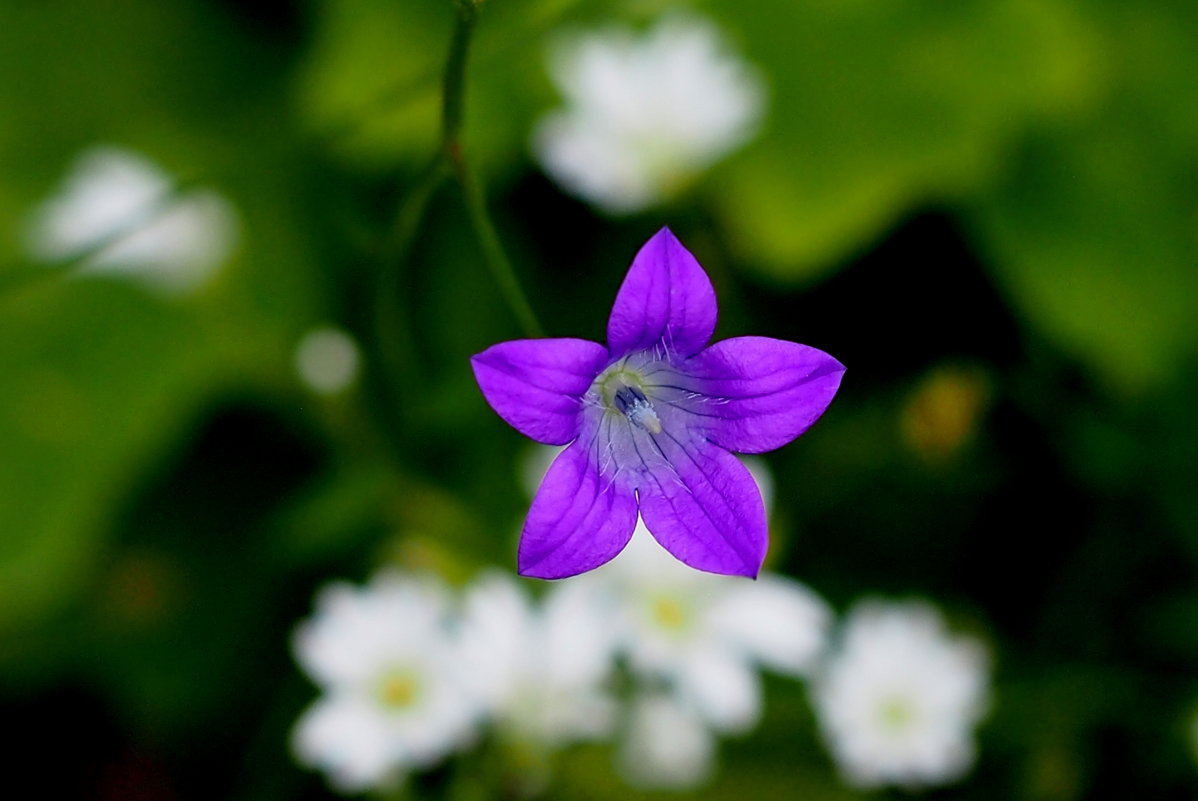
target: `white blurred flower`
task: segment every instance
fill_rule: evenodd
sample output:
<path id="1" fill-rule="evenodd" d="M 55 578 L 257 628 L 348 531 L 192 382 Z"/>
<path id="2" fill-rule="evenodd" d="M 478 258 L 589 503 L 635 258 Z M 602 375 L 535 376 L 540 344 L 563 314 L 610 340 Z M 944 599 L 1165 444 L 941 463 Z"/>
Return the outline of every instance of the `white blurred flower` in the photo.
<path id="1" fill-rule="evenodd" d="M 910 602 L 901 604 L 866 601 L 855 606 L 845 622 L 841 647 L 828 661 L 812 683 L 813 700 L 823 734 L 848 783 L 864 788 L 891 784 L 914 788 L 946 783 L 962 776 L 974 762 L 973 729 L 985 710 L 988 686 L 988 662 L 982 645 L 973 638 L 949 636 L 938 610 L 925 603 Z"/>
<path id="2" fill-rule="evenodd" d="M 470 667 L 465 677 L 467 688 L 509 734 L 547 747 L 608 735 L 613 723 L 613 705 L 605 686 L 613 666 L 613 628 L 604 610 L 584 585 L 566 581 L 552 586 L 539 607 L 535 609 L 522 589 L 505 573 L 494 572 L 484 575 L 467 592 L 460 630 L 463 659 Z"/>
<path id="3" fill-rule="evenodd" d="M 533 134 L 534 151 L 548 173 L 568 191 L 612 213 L 633 212 L 660 202 L 726 154 L 747 142 L 754 134 L 764 106 L 765 89 L 756 72 L 731 52 L 714 23 L 694 17 L 669 17 L 644 34 L 616 28 L 562 39 L 550 50 L 550 75 L 565 98 L 565 106 L 545 116 Z"/>
<path id="4" fill-rule="evenodd" d="M 716 745 L 714 737 L 697 711 L 671 694 L 650 692 L 634 700 L 629 715 L 627 735 L 620 747 L 618 759 L 621 771 L 629 782 L 640 787 L 682 789 L 696 787 L 709 778 L 713 765 Z"/>
<path id="5" fill-rule="evenodd" d="M 447 626 L 448 599 L 447 589 L 432 577 L 416 578 L 388 572 L 379 575 L 360 589 L 340 582 L 318 594 L 315 614 L 297 628 L 294 644 L 297 659 L 325 693 L 302 716 L 294 731 L 294 750 L 300 762 L 327 772 L 331 785 L 346 793 L 393 785 L 410 769 L 429 766 L 470 742 L 477 711 L 461 688 L 462 663 Z"/>
<path id="6" fill-rule="evenodd" d="M 177 194 L 174 180 L 146 158 L 134 152 L 110 146 L 97 146 L 80 154 L 58 192 L 38 207 L 29 224 L 26 249 L 34 260 L 55 263 L 87 255 L 80 271 L 136 275 L 158 290 L 173 294 L 188 292 L 205 283 L 228 258 L 237 237 L 238 222 L 235 211 L 222 196 L 210 190 L 196 189 Z"/>
<path id="7" fill-rule="evenodd" d="M 305 385 L 318 394 L 331 395 L 341 392 L 356 380 L 360 363 L 360 353 L 356 341 L 342 330 L 328 326 L 322 326 L 311 330 L 303 336 L 297 345 L 294 358 L 296 371 Z"/>
<path id="8" fill-rule="evenodd" d="M 745 731 L 758 721 L 761 709 L 760 665 L 788 675 L 801 676 L 809 672 L 822 649 L 831 617 L 827 605 L 801 582 L 765 572 L 755 581 L 694 571 L 671 557 L 639 523 L 630 543 L 614 561 L 590 574 L 608 587 L 614 615 L 623 637 L 622 644 L 634 673 L 666 680 L 715 729 L 730 732 Z"/>

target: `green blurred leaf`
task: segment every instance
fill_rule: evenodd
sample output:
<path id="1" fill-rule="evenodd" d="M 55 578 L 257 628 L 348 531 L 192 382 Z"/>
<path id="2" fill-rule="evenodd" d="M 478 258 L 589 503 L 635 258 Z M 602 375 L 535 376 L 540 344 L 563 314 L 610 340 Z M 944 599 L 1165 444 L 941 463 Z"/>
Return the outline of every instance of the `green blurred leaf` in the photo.
<path id="1" fill-rule="evenodd" d="M 103 281 L 73 281 L 42 286 L 9 299 L 0 306 L 0 359 L 9 387 L 0 398 L 0 442 L 4 443 L 5 457 L 0 466 L 0 604 L 0 628 L 35 619 L 84 586 L 103 555 L 106 520 L 128 482 L 167 444 L 210 379 L 221 342 L 191 311 L 161 305 L 130 285 Z"/>
<path id="2" fill-rule="evenodd" d="M 1107 381 L 1125 390 L 1165 378 L 1178 361 L 1198 348 L 1198 143 L 1198 86 L 1191 77 L 1198 73 L 1198 16 L 1191 6 L 1169 15 L 1157 10 L 1115 15 L 1108 21 L 1111 68 L 1119 75 L 1112 94 L 1100 112 L 1081 123 L 1056 127 L 1029 142 L 1011 175 L 978 205 L 976 229 L 991 253 L 996 276 L 1027 318 L 1075 356 L 1094 366 Z"/>
<path id="3" fill-rule="evenodd" d="M 744 33 L 743 55 L 764 67 L 771 86 L 769 116 L 763 137 L 711 181 L 715 200 L 743 258 L 780 278 L 809 278 L 862 248 L 898 218 L 920 204 L 972 193 L 994 178 L 1012 136 L 1041 116 L 1068 112 L 1086 104 L 1093 89 L 1093 44 L 1086 22 L 1059 2 L 971 2 L 946 5 L 911 2 L 791 3 L 773 0 L 728 10 L 729 26 Z"/>
<path id="4" fill-rule="evenodd" d="M 328 191 L 322 175 L 294 131 L 278 124 L 286 115 L 284 55 L 213 3 L 133 1 L 116 6 L 101 2 L 2 4 L 0 16 L 6 46 L 0 49 L 0 158 L 7 167 L 0 176 L 0 363 L 9 382 L 0 406 L 0 586 L 0 628 L 35 623 L 84 591 L 106 558 L 114 511 L 138 478 L 176 445 L 203 403 L 232 386 L 294 387 L 290 352 L 301 330 L 328 315 L 336 300 L 321 283 L 312 241 L 322 218 L 308 205 Z M 98 142 L 137 149 L 178 179 L 221 192 L 237 210 L 241 231 L 237 252 L 212 283 L 193 296 L 167 303 L 131 281 L 66 277 L 49 267 L 22 262 L 22 227 L 35 205 L 56 189 L 78 152 Z"/>

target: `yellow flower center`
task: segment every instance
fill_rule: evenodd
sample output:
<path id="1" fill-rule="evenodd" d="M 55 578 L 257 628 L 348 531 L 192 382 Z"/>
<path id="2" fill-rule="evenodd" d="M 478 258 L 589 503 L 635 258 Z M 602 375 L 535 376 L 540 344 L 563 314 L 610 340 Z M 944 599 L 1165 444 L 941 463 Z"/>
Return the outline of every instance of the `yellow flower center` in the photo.
<path id="1" fill-rule="evenodd" d="M 884 728 L 892 732 L 897 732 L 907 728 L 915 716 L 914 710 L 909 702 L 903 698 L 891 697 L 881 703 L 878 710 L 879 718 Z"/>
<path id="2" fill-rule="evenodd" d="M 650 606 L 651 619 L 662 628 L 676 631 L 685 628 L 689 621 L 689 616 L 685 607 L 676 599 L 666 596 L 659 596 L 652 600 Z"/>
<path id="3" fill-rule="evenodd" d="M 420 689 L 420 683 L 417 676 L 411 670 L 399 670 L 387 674 L 381 682 L 380 691 L 380 697 L 383 704 L 390 709 L 399 710 L 410 707 L 417 697 Z"/>

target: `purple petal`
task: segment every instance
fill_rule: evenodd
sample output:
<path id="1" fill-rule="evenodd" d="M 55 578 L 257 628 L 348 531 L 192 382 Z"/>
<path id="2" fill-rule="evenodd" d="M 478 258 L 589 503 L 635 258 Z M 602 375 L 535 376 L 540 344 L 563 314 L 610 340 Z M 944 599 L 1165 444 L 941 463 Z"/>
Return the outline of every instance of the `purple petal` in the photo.
<path id="1" fill-rule="evenodd" d="M 751 474 L 736 457 L 704 440 L 680 440 L 667 431 L 653 438 L 664 461 L 649 462 L 638 487 L 640 512 L 647 528 L 662 546 L 678 559 L 691 567 L 708 572 L 756 577 L 764 559 L 767 543 L 767 522 L 761 494 Z"/>
<path id="2" fill-rule="evenodd" d="M 649 349 L 661 344 L 669 351 L 684 357 L 697 353 L 710 339 L 715 329 L 717 312 L 715 292 L 708 277 L 694 257 L 667 228 L 663 228 L 648 241 L 637 254 L 616 298 L 608 324 L 607 337 L 610 354 L 617 357 L 633 351 Z"/>
<path id="3" fill-rule="evenodd" d="M 704 415 L 709 428 L 707 435 L 713 442 L 728 450 L 745 453 L 761 453 L 781 447 L 806 431 L 825 411 L 837 391 L 845 369 L 838 361 L 820 350 L 796 343 L 763 337 L 741 337 L 721 341 L 688 360 L 684 368 L 693 380 L 693 387 L 705 397 L 689 407 L 696 413 Z"/>
<path id="4" fill-rule="evenodd" d="M 598 464 L 601 442 L 598 436 L 589 441 L 576 440 L 556 458 L 546 475 L 534 499 L 523 529 L 518 556 L 519 574 L 526 576 L 549 579 L 564 578 L 593 569 L 615 557 L 629 541 L 637 521 L 637 504 L 632 489 L 623 482 L 616 482 L 600 473 Z"/>
<path id="5" fill-rule="evenodd" d="M 486 400 L 503 419 L 523 434 L 538 442 L 560 446 L 578 437 L 582 408 L 581 398 L 609 360 L 604 346 L 585 340 L 564 338 L 560 339 L 521 340 L 497 344 L 470 358 L 475 377 Z"/>

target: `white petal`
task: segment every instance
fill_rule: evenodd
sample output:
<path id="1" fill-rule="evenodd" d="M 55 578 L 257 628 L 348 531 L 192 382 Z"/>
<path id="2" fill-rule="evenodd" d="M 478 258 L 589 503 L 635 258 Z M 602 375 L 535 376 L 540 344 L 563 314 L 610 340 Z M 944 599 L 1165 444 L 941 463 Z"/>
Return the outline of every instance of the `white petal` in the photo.
<path id="1" fill-rule="evenodd" d="M 351 697 L 340 696 L 320 699 L 302 715 L 293 733 L 293 749 L 298 760 L 309 767 L 321 768 L 327 772 L 330 783 L 343 792 L 357 792 L 391 784 L 399 772 L 385 722 L 372 708 Z"/>
<path id="2" fill-rule="evenodd" d="M 731 651 L 715 648 L 711 648 L 693 653 L 681 668 L 678 679 L 680 693 L 693 703 L 702 716 L 716 729 L 727 732 L 743 732 L 757 723 L 761 712 L 761 685 L 757 673 L 745 659 Z"/>
<path id="3" fill-rule="evenodd" d="M 203 285 L 228 258 L 237 235 L 238 222 L 233 209 L 221 196 L 209 191 L 196 191 L 183 197 L 169 200 L 127 234 L 99 252 L 84 265 L 83 269 L 89 272 L 128 273 L 140 276 L 162 291 L 174 294 L 187 292 Z"/>
<path id="4" fill-rule="evenodd" d="M 169 177 L 153 164 L 137 153 L 112 146 L 97 146 L 86 151 L 75 160 L 59 192 L 39 209 L 31 224 L 28 245 L 32 256 L 40 260 L 62 260 L 99 246 L 111 237 L 128 231 L 170 194 L 171 184 Z"/>
<path id="5" fill-rule="evenodd" d="M 370 664 L 360 629 L 361 605 L 355 589 L 347 583 L 339 582 L 322 588 L 317 597 L 315 614 L 296 629 L 293 639 L 293 649 L 297 660 L 317 682 L 327 686 L 360 682 L 370 674 Z"/>
<path id="6" fill-rule="evenodd" d="M 201 189 L 179 194 L 172 178 L 138 153 L 103 145 L 84 152 L 75 162 L 59 193 L 39 207 L 30 223 L 26 246 L 33 259 L 52 263 L 91 254 L 81 266 L 80 272 L 122 273 L 136 276 L 155 288 L 170 293 L 188 292 L 206 282 L 227 260 L 237 239 L 239 224 L 236 212 L 226 199 L 214 191 Z"/>
<path id="7" fill-rule="evenodd" d="M 608 597 L 595 582 L 571 581 L 554 584 L 542 601 L 542 653 L 547 681 L 557 687 L 593 687 L 606 680 L 613 668 L 618 635 L 617 616 Z"/>
<path id="8" fill-rule="evenodd" d="M 474 694 L 493 714 L 511 701 L 525 670 L 525 654 L 535 647 L 532 614 L 528 600 L 509 576 L 496 571 L 484 574 L 471 585 L 466 594 L 458 634 L 463 662 L 470 667 L 465 673 L 466 690 Z"/>
<path id="9" fill-rule="evenodd" d="M 692 709 L 679 703 L 675 698 L 664 695 L 653 695 L 640 698 L 634 703 L 631 713 L 628 735 L 619 752 L 619 762 L 623 773 L 630 782 L 643 787 L 684 789 L 700 785 L 711 775 L 715 752 L 715 742 L 700 716 Z"/>
<path id="10" fill-rule="evenodd" d="M 508 574 L 493 573 L 478 579 L 468 592 L 460 633 L 463 660 L 469 666 L 464 686 L 481 700 L 490 715 L 505 729 L 549 747 L 598 736 L 611 730 L 613 719 L 611 701 L 603 685 L 613 668 L 615 638 L 611 610 L 600 586 L 583 578 L 553 585 L 536 611 Z"/>
<path id="11" fill-rule="evenodd" d="M 826 642 L 831 619 L 831 611 L 825 602 L 802 583 L 776 575 L 764 574 L 755 582 L 739 582 L 725 593 L 711 609 L 712 624 L 731 641 L 739 644 L 750 654 L 772 669 L 792 675 L 805 675 L 812 669 Z"/>

